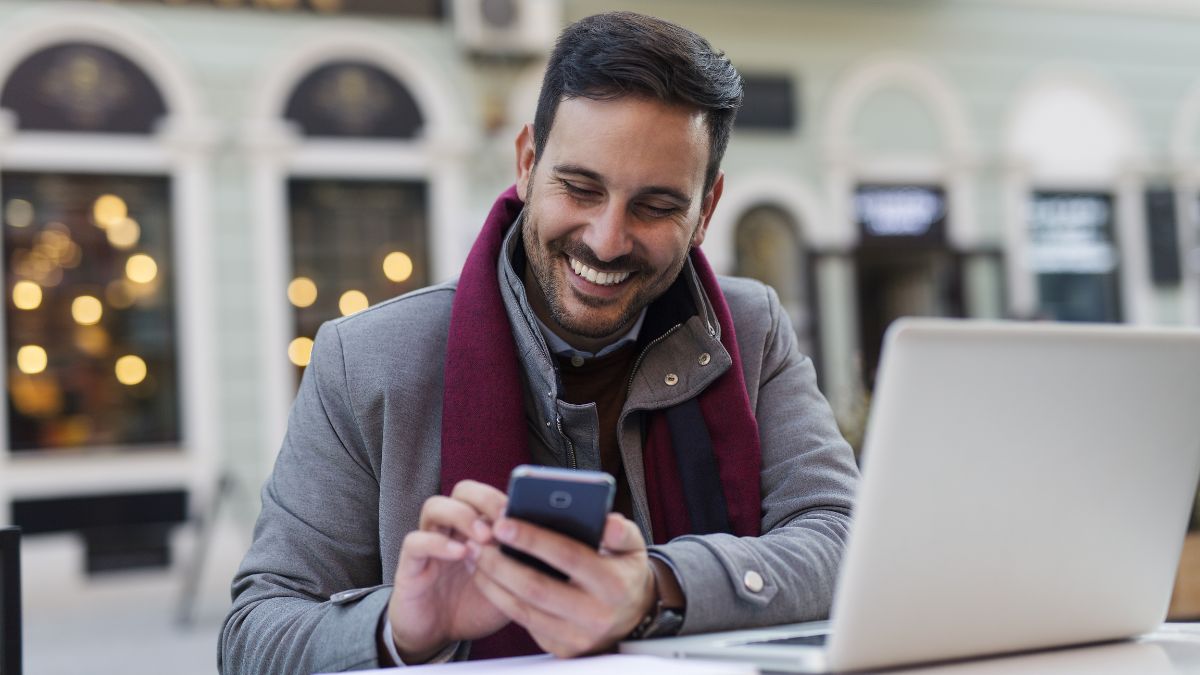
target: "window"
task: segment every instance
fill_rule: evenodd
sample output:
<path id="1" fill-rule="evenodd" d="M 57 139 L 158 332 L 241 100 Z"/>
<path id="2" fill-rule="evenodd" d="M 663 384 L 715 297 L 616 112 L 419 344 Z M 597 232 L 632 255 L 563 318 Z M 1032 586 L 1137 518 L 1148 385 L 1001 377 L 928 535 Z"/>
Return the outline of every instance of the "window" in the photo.
<path id="1" fill-rule="evenodd" d="M 305 77 L 297 86 L 287 105 L 285 116 L 299 125 L 306 136 L 412 139 L 419 133 L 423 121 L 415 100 L 403 85 L 378 67 L 358 62 L 334 62 L 320 66 Z"/>
<path id="2" fill-rule="evenodd" d="M 298 366 L 306 365 L 316 331 L 324 321 L 359 311 L 374 303 L 426 285 L 429 279 L 425 237 L 426 191 L 424 183 L 413 181 L 363 181 L 328 179 L 292 179 L 289 188 L 293 278 L 288 287 L 288 299 L 295 308 L 295 338 L 289 348 L 289 358 Z"/>
<path id="3" fill-rule="evenodd" d="M 798 125 L 798 116 L 796 108 L 793 80 L 787 76 L 755 75 L 745 75 L 743 83 L 744 89 L 743 104 L 735 120 L 735 126 L 740 129 L 776 131 L 793 131 Z"/>
<path id="4" fill-rule="evenodd" d="M 1046 318 L 1067 321 L 1117 322 L 1121 320 L 1118 276 L 1118 255 L 1113 233 L 1113 198 L 1108 193 L 1035 192 L 1032 200 L 1030 229 L 1031 251 L 1031 264 L 1037 276 L 1039 314 Z"/>
<path id="5" fill-rule="evenodd" d="M 16 112 L 19 130 L 125 133 L 147 134 L 154 131 L 154 125 L 167 112 L 161 95 L 143 72 L 125 57 L 105 48 L 84 43 L 67 43 L 46 48 L 31 55 L 14 69 L 0 95 L 0 106 Z"/>
<path id="6" fill-rule="evenodd" d="M 1157 188 L 1146 191 L 1146 213 L 1152 281 L 1157 285 L 1166 286 L 1178 285 L 1181 281 L 1182 275 L 1177 228 L 1175 193 L 1172 189 Z"/>
<path id="7" fill-rule="evenodd" d="M 4 342 L 8 399 L 8 443 L 13 452 L 179 446 L 181 434 L 170 179 L 165 175 L 84 173 L 65 167 L 61 170 L 20 171 L 13 168 L 0 174 L 6 292 Z M 152 132 L 166 112 L 161 95 L 129 59 L 103 47 L 70 42 L 41 49 L 18 65 L 0 93 L 0 103 L 16 113 L 20 130 L 122 134 L 135 144 Z"/>
<path id="8" fill-rule="evenodd" d="M 289 360 L 300 370 L 309 363 L 314 336 L 322 322 L 354 313 L 374 304 L 429 283 L 428 223 L 429 197 L 425 177 L 386 172 L 367 173 L 332 170 L 315 175 L 307 171 L 287 178 L 287 195 L 291 273 L 287 287 L 287 300 L 293 308 L 294 323 L 288 350 Z M 373 149 L 345 141 L 368 138 L 392 144 L 396 151 L 419 139 L 425 121 L 412 95 L 397 79 L 377 66 L 357 61 L 336 61 L 321 65 L 302 78 L 288 100 L 285 115 L 305 133 L 305 141 L 321 141 L 337 148 L 342 167 L 354 167 L 354 159 Z"/>

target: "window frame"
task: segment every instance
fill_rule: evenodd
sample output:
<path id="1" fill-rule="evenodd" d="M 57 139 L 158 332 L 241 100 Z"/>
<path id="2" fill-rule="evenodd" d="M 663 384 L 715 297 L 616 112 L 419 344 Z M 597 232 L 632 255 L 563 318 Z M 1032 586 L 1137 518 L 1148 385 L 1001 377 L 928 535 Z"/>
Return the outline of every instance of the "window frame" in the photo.
<path id="1" fill-rule="evenodd" d="M 174 267 L 174 290 L 180 442 L 137 447 L 137 452 L 104 452 L 105 448 L 89 447 L 88 452 L 12 453 L 8 447 L 8 413 L 0 414 L 0 505 L 15 499 L 52 495 L 99 494 L 181 487 L 189 491 L 193 504 L 206 504 L 214 488 L 219 455 L 220 421 L 217 416 L 211 295 L 209 158 L 218 138 L 209 120 L 201 115 L 194 82 L 169 50 L 130 26 L 135 24 L 124 9 L 83 6 L 69 16 L 29 11 L 25 31 L 0 47 L 0 87 L 18 64 L 41 49 L 67 42 L 82 42 L 103 47 L 124 56 L 142 70 L 162 95 L 168 112 L 152 135 L 138 135 L 45 131 L 18 131 L 12 111 L 0 110 L 0 171 L 124 175 L 159 175 L 168 179 L 173 247 L 169 260 Z M 7 387 L 7 374 L 0 371 L 0 386 Z M 0 327 L 7 318 L 0 312 Z"/>

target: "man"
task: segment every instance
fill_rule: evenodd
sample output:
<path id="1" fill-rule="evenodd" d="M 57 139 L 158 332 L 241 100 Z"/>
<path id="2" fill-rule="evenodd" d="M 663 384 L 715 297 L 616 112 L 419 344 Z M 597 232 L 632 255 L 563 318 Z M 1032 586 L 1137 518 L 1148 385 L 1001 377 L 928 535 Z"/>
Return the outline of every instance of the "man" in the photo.
<path id="1" fill-rule="evenodd" d="M 562 657 L 604 651 L 624 639 L 814 619 L 827 614 L 848 523 L 857 470 L 774 293 L 757 282 L 716 278 L 698 250 L 724 186 L 719 166 L 741 98 L 740 76 L 702 37 L 670 23 L 630 13 L 611 13 L 582 20 L 564 30 L 548 66 L 535 120 L 517 138 L 517 185 L 497 201 L 458 281 L 424 289 L 322 326 L 291 415 L 287 436 L 264 495 L 254 542 L 233 584 L 234 604 L 221 636 L 220 665 L 224 672 L 312 672 L 548 651 Z M 598 552 L 548 530 L 503 517 L 507 474 L 518 463 L 607 470 L 618 479 L 618 495 Z M 569 581 L 555 580 L 500 553 L 499 542 L 527 552 L 566 572 Z"/>

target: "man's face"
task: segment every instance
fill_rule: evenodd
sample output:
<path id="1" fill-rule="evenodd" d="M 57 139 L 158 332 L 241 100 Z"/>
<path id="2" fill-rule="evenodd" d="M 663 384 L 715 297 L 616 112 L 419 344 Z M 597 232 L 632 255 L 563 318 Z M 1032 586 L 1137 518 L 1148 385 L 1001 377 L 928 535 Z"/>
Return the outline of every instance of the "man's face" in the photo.
<path id="1" fill-rule="evenodd" d="M 561 101 L 541 158 L 535 162 L 532 127 L 526 126 L 517 139 L 518 191 L 526 200 L 523 240 L 529 264 L 525 283 L 532 307 L 553 330 L 577 348 L 598 348 L 625 332 L 643 308 L 664 292 L 676 278 L 691 247 L 700 245 L 724 183 L 721 175 L 707 195 L 702 192 L 708 155 L 708 134 L 703 113 L 635 96 L 599 101 L 580 97 Z"/>

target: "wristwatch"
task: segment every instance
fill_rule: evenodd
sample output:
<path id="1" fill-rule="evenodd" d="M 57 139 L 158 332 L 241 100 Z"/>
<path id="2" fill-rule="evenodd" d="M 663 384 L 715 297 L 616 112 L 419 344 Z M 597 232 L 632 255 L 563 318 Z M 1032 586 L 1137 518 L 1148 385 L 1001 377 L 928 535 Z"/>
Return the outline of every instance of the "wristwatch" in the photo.
<path id="1" fill-rule="evenodd" d="M 671 574 L 671 571 L 661 571 L 657 565 L 651 563 L 655 598 L 654 602 L 649 610 L 627 638 L 634 640 L 661 637 L 667 637 L 677 635 L 682 626 L 684 617 L 682 609 L 665 605 L 659 573 Z"/>
<path id="2" fill-rule="evenodd" d="M 664 607 L 661 598 L 656 598 L 655 603 L 630 634 L 628 638 L 634 640 L 661 637 L 668 637 L 676 635 L 682 626 L 684 617 L 682 613 L 674 609 Z"/>

